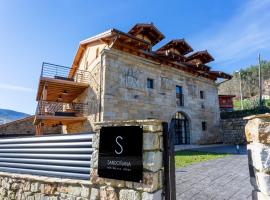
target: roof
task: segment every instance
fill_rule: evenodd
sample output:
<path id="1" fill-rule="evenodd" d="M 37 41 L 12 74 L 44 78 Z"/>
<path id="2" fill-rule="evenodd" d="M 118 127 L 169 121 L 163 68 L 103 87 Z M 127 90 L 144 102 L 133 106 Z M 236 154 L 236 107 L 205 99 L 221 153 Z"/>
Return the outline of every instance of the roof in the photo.
<path id="1" fill-rule="evenodd" d="M 235 95 L 218 95 L 218 97 L 231 98 L 233 98 L 237 96 Z"/>
<path id="2" fill-rule="evenodd" d="M 210 63 L 208 62 L 214 61 L 214 58 L 209 54 L 207 50 L 203 50 L 205 51 L 199 51 L 192 54 L 187 57 L 186 61 L 200 60 L 203 64 Z"/>
<path id="3" fill-rule="evenodd" d="M 210 71 L 211 68 L 204 64 L 215 59 L 206 51 L 199 51 L 187 57 L 183 55 L 193 50 L 185 40 L 183 39 L 172 40 L 156 51 L 151 51 L 151 47 L 159 41 L 165 37 L 153 24 L 137 24 L 127 33 L 123 32 L 116 29 L 111 29 L 82 41 L 81 41 L 73 62 L 72 67 L 68 75 L 72 77 L 75 73 L 79 65 L 81 59 L 88 45 L 98 42 L 107 44 L 110 48 L 114 48 L 127 53 L 157 62 L 166 66 L 172 67 L 188 72 L 197 76 L 201 76 L 212 80 L 216 80 L 218 78 L 231 79 L 232 76 L 223 72 L 215 71 Z M 140 34 L 148 37 L 149 41 L 143 37 L 139 37 Z M 194 64 L 193 60 L 195 60 L 196 62 L 196 59 L 202 61 Z"/>
<path id="4" fill-rule="evenodd" d="M 86 49 L 86 46 L 97 41 L 109 44 L 110 43 L 115 39 L 118 38 L 122 40 L 126 40 L 126 42 L 130 43 L 135 47 L 139 47 L 140 49 L 149 50 L 150 50 L 151 46 L 151 44 L 146 41 L 116 29 L 110 29 L 106 31 L 94 36 L 84 40 L 80 42 L 78 49 L 74 58 L 70 73 L 68 74 L 71 76 L 73 75 L 78 67 L 80 60 L 83 54 Z"/>
<path id="5" fill-rule="evenodd" d="M 189 44 L 183 39 L 175 39 L 177 40 L 172 40 L 158 49 L 156 52 L 160 52 L 167 51 L 171 49 L 175 49 L 179 54 L 180 55 L 184 55 L 193 51 L 193 50 Z"/>
<path id="6" fill-rule="evenodd" d="M 3 127 L 8 126 L 12 124 L 21 122 L 31 120 L 31 119 L 34 120 L 35 115 L 30 115 L 32 116 L 29 116 L 22 118 L 12 121 L 5 123 L 0 125 L 0 127 Z"/>
<path id="7" fill-rule="evenodd" d="M 174 61 L 181 62 L 185 62 L 186 58 L 184 56 L 174 53 L 176 52 L 168 51 L 157 51 L 154 53 L 162 57 L 168 58 Z"/>
<path id="8" fill-rule="evenodd" d="M 210 71 L 209 73 L 216 75 L 218 78 L 231 79 L 232 77 L 232 76 L 226 73 L 219 71 Z"/>
<path id="9" fill-rule="evenodd" d="M 159 42 L 166 37 L 152 24 L 154 23 L 148 23 L 150 24 L 144 23 L 137 23 L 135 26 L 130 29 L 128 33 L 136 37 L 143 36 L 143 38 L 146 37 L 150 40 L 151 45 L 153 46 Z"/>

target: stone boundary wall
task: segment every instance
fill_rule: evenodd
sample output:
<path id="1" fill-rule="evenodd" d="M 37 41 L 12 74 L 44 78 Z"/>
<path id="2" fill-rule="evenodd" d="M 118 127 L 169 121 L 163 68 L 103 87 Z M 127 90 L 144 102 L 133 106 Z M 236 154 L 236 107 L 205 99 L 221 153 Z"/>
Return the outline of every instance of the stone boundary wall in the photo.
<path id="1" fill-rule="evenodd" d="M 222 135 L 222 142 L 226 144 L 246 144 L 245 127 L 247 120 L 246 120 L 242 118 L 231 118 L 227 119 L 221 119 L 220 124 L 220 131 Z"/>
<path id="2" fill-rule="evenodd" d="M 16 174 L 10 173 L 0 172 L 0 199 L 3 200 L 57 200 L 61 199 L 62 200 L 80 200 L 89 200 L 90 196 L 90 185 L 89 181 L 83 181 L 68 179 L 51 178 L 47 177 L 27 175 Z"/>
<path id="3" fill-rule="evenodd" d="M 252 196 L 253 200 L 270 200 L 270 114 L 265 114 L 261 115 L 257 115 L 245 118 L 249 120 L 245 128 L 246 137 L 248 142 L 249 143 L 247 147 L 248 151 L 248 157 L 250 176 L 250 181 L 253 187 Z"/>
<path id="4" fill-rule="evenodd" d="M 162 121 L 156 120 L 137 120 L 135 121 L 123 121 L 98 123 L 95 127 L 95 134 L 92 141 L 94 150 L 91 161 L 90 180 L 88 181 L 84 181 L 36 176 L 0 172 L 0 199 L 3 200 L 72 200 L 152 200 L 162 200 L 163 182 L 163 133 Z M 133 126 L 138 125 L 143 127 L 143 181 L 140 183 L 103 178 L 99 177 L 97 172 L 98 166 L 98 155 L 100 130 L 101 126 Z"/>

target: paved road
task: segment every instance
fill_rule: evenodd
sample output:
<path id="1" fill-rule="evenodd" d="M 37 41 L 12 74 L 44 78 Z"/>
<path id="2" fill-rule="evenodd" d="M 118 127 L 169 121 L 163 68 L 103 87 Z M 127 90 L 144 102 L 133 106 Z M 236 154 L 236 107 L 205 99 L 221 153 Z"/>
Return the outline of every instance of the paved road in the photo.
<path id="1" fill-rule="evenodd" d="M 249 175 L 247 161 L 247 156 L 243 154 L 241 155 L 232 155 L 222 158 L 199 163 L 195 164 L 182 168 L 176 169 L 176 194 L 178 200 L 228 200 L 226 199 L 235 200 L 251 200 L 251 194 L 252 188 L 249 181 Z"/>

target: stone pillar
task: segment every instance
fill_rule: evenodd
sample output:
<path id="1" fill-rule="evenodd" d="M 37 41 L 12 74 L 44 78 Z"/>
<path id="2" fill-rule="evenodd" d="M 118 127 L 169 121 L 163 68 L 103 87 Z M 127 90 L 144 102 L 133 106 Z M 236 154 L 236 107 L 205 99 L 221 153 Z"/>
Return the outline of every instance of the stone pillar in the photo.
<path id="1" fill-rule="evenodd" d="M 252 192 L 252 196 L 253 200 L 270 200 L 270 114 L 265 114 L 261 115 L 257 115 L 244 118 L 249 120 L 245 128 L 245 131 L 248 144 L 247 148 L 248 150 L 248 158 L 250 175 L 250 179 L 251 183 L 254 188 Z"/>
<path id="2" fill-rule="evenodd" d="M 92 165 L 91 176 L 90 181 L 92 185 L 90 199 L 95 200 L 101 199 L 102 200 L 162 200 L 163 180 L 163 137 L 162 133 L 163 129 L 162 125 L 162 121 L 156 120 L 137 120 L 135 121 L 117 121 L 96 123 L 95 128 L 96 133 L 93 139 L 93 145 L 94 151 L 92 155 Z M 98 163 L 99 139 L 100 131 L 101 127 L 112 126 L 137 126 L 135 125 L 143 126 L 143 179 L 142 183 L 133 182 L 110 179 L 106 178 L 102 178 L 98 176 Z"/>

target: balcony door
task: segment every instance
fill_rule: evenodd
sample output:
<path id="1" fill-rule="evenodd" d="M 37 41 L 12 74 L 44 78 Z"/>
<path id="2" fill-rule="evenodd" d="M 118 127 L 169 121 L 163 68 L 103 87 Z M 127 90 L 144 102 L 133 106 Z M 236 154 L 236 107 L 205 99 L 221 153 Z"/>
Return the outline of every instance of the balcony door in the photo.
<path id="1" fill-rule="evenodd" d="M 170 131 L 172 131 L 174 136 L 174 143 L 175 145 L 186 144 L 190 144 L 190 136 L 189 125 L 189 121 L 185 114 L 181 112 L 177 112 L 173 117 L 170 124 Z"/>

